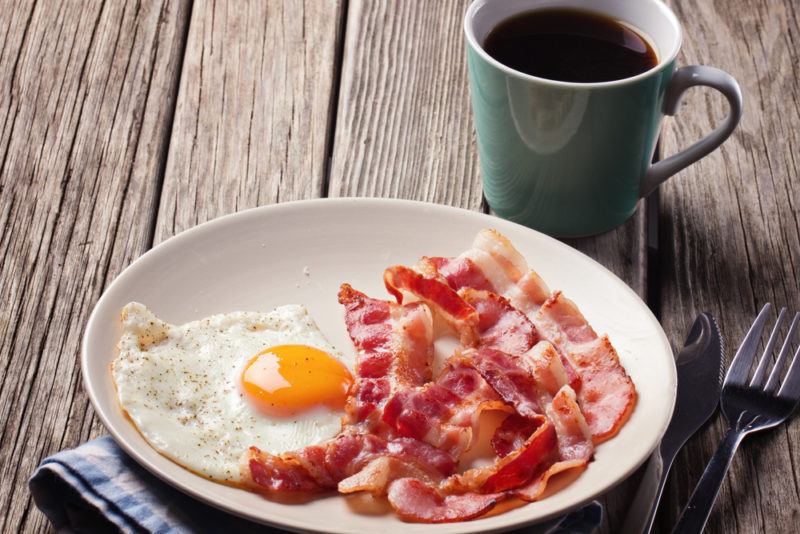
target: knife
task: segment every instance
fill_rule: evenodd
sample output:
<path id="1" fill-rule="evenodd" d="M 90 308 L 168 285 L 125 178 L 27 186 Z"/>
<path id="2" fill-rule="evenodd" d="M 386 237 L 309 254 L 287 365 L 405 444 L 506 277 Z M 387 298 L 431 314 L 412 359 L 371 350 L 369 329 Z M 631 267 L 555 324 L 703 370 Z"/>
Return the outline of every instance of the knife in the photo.
<path id="1" fill-rule="evenodd" d="M 672 418 L 660 445 L 652 455 L 634 500 L 625 519 L 621 532 L 627 534 L 647 534 L 651 531 L 665 483 L 674 458 L 685 443 L 717 410 L 724 373 L 724 344 L 714 318 L 709 313 L 701 313 L 696 319 L 676 360 L 678 380 L 676 402 Z"/>

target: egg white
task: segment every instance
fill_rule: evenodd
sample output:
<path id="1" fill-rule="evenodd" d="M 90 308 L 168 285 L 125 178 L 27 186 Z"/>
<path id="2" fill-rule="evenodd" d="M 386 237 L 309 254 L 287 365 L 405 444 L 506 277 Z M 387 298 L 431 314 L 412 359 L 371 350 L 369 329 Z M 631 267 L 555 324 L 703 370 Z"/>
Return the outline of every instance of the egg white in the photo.
<path id="1" fill-rule="evenodd" d="M 112 372 L 120 404 L 150 445 L 180 465 L 215 480 L 235 484 L 240 481 L 238 461 L 250 445 L 275 454 L 319 443 L 334 436 L 340 431 L 342 413 L 323 408 L 288 419 L 268 416 L 256 410 L 240 391 L 239 380 L 243 365 L 254 355 L 268 347 L 286 344 L 305 344 L 325 351 L 353 371 L 353 360 L 345 358 L 330 345 L 304 308 L 298 305 L 282 306 L 269 313 L 235 312 L 217 315 L 180 325 L 171 325 L 157 318 L 143 304 L 131 303 L 122 309 L 122 332 L 118 356 L 112 364 Z"/>

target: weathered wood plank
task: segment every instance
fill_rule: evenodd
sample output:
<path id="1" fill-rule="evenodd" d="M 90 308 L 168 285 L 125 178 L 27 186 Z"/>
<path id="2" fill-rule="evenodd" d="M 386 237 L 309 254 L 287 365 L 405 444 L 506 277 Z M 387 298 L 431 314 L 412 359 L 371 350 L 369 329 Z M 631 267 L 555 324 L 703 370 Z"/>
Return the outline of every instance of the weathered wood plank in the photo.
<path id="1" fill-rule="evenodd" d="M 798 163 L 800 112 L 800 23 L 796 4 L 790 0 L 738 0 L 734 2 L 671 3 L 686 27 L 681 63 L 711 64 L 726 70 L 739 80 L 745 97 L 745 115 L 737 132 L 720 150 L 679 175 L 662 188 L 662 277 L 663 325 L 675 342 L 696 313 L 707 309 L 718 318 L 732 354 L 762 304 L 767 301 L 800 310 L 800 185 Z M 800 471 L 800 419 L 772 431 L 746 440 L 734 461 L 711 518 L 707 533 L 796 532 L 800 515 L 800 493 L 797 476 Z M 659 521 L 663 531 L 668 531 L 698 480 L 725 427 L 719 419 L 693 439 L 677 461 Z M 711 91 L 697 90 L 688 96 L 663 138 L 664 154 L 671 154 L 707 132 L 728 112 L 724 100 Z"/>
<path id="2" fill-rule="evenodd" d="M 461 27 L 467 0 L 439 2 L 400 2 L 355 0 L 349 3 L 339 102 L 329 189 L 329 196 L 372 196 L 405 198 L 430 201 L 480 210 L 482 198 L 466 76 L 466 62 Z"/>
<path id="3" fill-rule="evenodd" d="M 0 93 L 0 258 L 0 481 L 0 531 L 33 531 L 48 528 L 44 517 L 32 506 L 25 482 L 43 456 L 81 442 L 100 430 L 80 385 L 79 346 L 85 322 L 107 281 L 150 245 L 158 179 L 163 167 L 188 13 L 186 2 L 27 2 L 0 12 Z"/>
<path id="4" fill-rule="evenodd" d="M 348 11 L 341 84 L 329 188 L 329 196 L 369 196 L 396 197 L 430 201 L 478 210 L 482 208 L 482 194 L 469 98 L 462 26 L 467 0 L 440 2 L 400 2 L 351 0 Z M 641 295 L 645 295 L 645 265 L 644 214 L 642 210 L 620 228 L 599 237 L 568 241 L 571 245 L 583 251 L 616 273 Z M 629 497 L 636 485 L 626 484 L 606 498 L 609 509 L 607 531 L 617 525 L 626 509 Z"/>
<path id="5" fill-rule="evenodd" d="M 217 2 L 201 0 L 194 4 L 156 230 L 156 243 L 187 228 L 221 215 L 264 204 L 321 196 L 325 177 L 329 122 L 332 114 L 342 4 L 337 0 Z"/>

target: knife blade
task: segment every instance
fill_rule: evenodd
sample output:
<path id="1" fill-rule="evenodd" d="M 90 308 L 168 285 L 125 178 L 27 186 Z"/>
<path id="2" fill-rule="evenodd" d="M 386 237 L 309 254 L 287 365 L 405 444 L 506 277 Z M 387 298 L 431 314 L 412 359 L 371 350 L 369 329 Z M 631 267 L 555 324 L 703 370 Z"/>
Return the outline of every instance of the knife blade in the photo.
<path id="1" fill-rule="evenodd" d="M 659 446 L 652 455 L 633 503 L 623 524 L 622 532 L 626 534 L 650 533 L 665 483 L 674 458 L 685 443 L 717 410 L 724 374 L 724 343 L 714 318 L 709 313 L 701 313 L 695 320 L 684 344 L 676 359 L 678 381 L 675 407 L 671 421 Z"/>

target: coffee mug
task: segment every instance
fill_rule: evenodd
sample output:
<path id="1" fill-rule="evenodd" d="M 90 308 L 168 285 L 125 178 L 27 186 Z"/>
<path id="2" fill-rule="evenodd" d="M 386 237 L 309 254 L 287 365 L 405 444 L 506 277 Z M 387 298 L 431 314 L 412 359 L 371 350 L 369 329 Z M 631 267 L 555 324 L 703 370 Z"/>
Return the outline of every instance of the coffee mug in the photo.
<path id="1" fill-rule="evenodd" d="M 676 16 L 659 0 L 476 0 L 469 6 L 465 18 L 469 80 L 484 192 L 490 208 L 500 216 L 558 237 L 576 237 L 601 233 L 620 225 L 634 213 L 638 199 L 648 195 L 669 177 L 713 151 L 732 134 L 742 115 L 742 97 L 738 84 L 729 74 L 709 66 L 674 67 L 683 34 Z M 482 46 L 486 37 L 500 22 L 518 14 L 545 8 L 581 9 L 613 18 L 635 27 L 650 40 L 659 59 L 656 66 L 638 75 L 615 81 L 592 83 L 561 82 L 532 76 L 509 68 L 491 57 Z M 722 125 L 687 149 L 651 164 L 663 115 L 674 115 L 683 92 L 696 85 L 715 88 L 727 98 L 731 111 Z"/>

